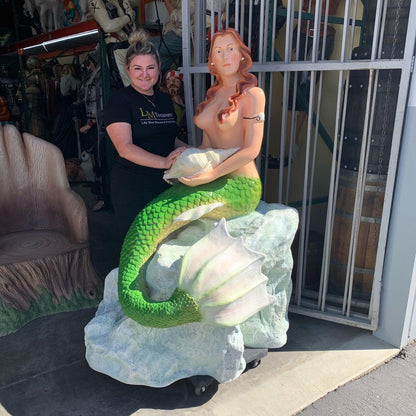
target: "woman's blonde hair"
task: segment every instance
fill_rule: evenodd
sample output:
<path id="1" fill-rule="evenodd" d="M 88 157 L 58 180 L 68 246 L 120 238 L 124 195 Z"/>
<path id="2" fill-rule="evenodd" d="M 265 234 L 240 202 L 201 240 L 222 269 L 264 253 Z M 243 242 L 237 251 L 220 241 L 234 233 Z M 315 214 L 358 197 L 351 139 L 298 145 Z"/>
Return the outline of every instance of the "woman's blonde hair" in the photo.
<path id="1" fill-rule="evenodd" d="M 149 55 L 154 56 L 159 66 L 160 66 L 161 62 L 160 56 L 158 50 L 150 40 L 150 36 L 144 29 L 139 29 L 132 32 L 129 36 L 128 41 L 130 45 L 126 53 L 126 65 L 128 68 L 132 60 L 135 56 L 144 55 Z"/>
<path id="2" fill-rule="evenodd" d="M 208 57 L 208 67 L 211 74 L 215 76 L 215 81 L 212 87 L 208 89 L 206 96 L 206 100 L 200 103 L 196 109 L 195 117 L 202 112 L 206 105 L 213 100 L 217 91 L 222 85 L 222 81 L 215 66 L 209 64 L 212 62 L 213 46 L 217 38 L 230 34 L 235 38 L 238 47 L 244 59 L 242 59 L 238 70 L 239 75 L 243 78 L 236 85 L 236 92 L 229 97 L 228 101 L 230 105 L 219 112 L 217 116 L 219 122 L 224 123 L 226 117 L 232 112 L 237 110 L 239 105 L 239 101 L 242 97 L 244 91 L 249 88 L 257 85 L 257 80 L 256 76 L 249 72 L 252 64 L 251 53 L 250 49 L 245 45 L 237 31 L 232 28 L 227 28 L 217 32 L 212 36 L 210 49 Z"/>

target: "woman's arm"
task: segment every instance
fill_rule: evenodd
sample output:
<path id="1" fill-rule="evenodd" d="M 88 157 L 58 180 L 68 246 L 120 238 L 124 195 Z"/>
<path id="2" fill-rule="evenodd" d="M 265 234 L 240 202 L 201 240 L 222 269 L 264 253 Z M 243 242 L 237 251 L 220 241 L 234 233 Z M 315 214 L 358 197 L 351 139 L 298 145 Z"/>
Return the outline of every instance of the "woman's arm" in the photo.
<path id="1" fill-rule="evenodd" d="M 264 114 L 265 104 L 265 97 L 262 88 L 255 87 L 247 91 L 244 100 L 244 106 L 241 108 L 243 116 L 242 122 L 244 133 L 239 150 L 216 167 L 208 172 L 188 178 L 179 178 L 179 181 L 189 186 L 195 186 L 210 182 L 223 176 L 233 172 L 253 161 L 260 153 L 264 129 L 264 121 L 255 119 L 260 113 Z M 204 140 L 200 148 L 209 147 L 209 138 L 204 134 L 206 140 L 204 147 Z"/>
<path id="2" fill-rule="evenodd" d="M 118 153 L 121 157 L 139 165 L 159 169 L 169 169 L 178 156 L 185 149 L 181 148 L 178 148 L 173 151 L 166 157 L 160 156 L 149 152 L 132 143 L 132 135 L 131 126 L 129 123 L 121 122 L 116 122 L 107 126 L 106 130 Z"/>
<path id="3" fill-rule="evenodd" d="M 175 150 L 179 148 L 183 148 L 183 149 L 192 147 L 194 147 L 184 142 L 180 139 L 176 137 L 175 140 Z"/>

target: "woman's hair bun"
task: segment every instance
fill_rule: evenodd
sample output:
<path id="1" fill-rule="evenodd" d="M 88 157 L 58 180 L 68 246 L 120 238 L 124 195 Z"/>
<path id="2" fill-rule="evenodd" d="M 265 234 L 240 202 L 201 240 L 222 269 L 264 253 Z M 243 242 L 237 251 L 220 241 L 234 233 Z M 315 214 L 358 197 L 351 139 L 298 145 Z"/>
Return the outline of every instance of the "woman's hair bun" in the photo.
<path id="1" fill-rule="evenodd" d="M 129 36 L 128 41 L 130 45 L 141 43 L 142 44 L 148 44 L 150 41 L 150 36 L 144 29 L 140 28 L 140 29 L 133 31 Z"/>

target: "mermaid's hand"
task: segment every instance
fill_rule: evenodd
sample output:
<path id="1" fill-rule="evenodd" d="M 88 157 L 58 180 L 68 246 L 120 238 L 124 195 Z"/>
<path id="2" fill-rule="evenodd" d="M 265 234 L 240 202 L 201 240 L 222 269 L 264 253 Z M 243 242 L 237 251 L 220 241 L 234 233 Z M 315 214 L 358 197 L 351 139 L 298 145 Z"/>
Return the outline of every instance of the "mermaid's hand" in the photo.
<path id="1" fill-rule="evenodd" d="M 193 187 L 204 184 L 209 183 L 217 179 L 216 175 L 215 175 L 213 170 L 209 170 L 209 171 L 201 173 L 200 174 L 189 177 L 182 177 L 178 178 L 179 181 L 185 185 Z"/>

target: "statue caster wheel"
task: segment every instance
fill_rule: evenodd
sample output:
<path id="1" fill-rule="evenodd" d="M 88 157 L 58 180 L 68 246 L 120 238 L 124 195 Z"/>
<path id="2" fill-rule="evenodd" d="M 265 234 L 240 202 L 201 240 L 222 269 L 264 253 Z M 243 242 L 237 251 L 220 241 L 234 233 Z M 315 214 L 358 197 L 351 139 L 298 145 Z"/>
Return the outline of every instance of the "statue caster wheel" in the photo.
<path id="1" fill-rule="evenodd" d="M 243 356 L 246 362 L 246 370 L 256 368 L 261 363 L 261 359 L 267 355 L 268 350 L 260 348 L 245 348 Z M 202 376 L 199 375 L 188 378 L 194 389 L 194 393 L 196 396 L 200 396 L 204 394 L 210 386 L 214 383 L 218 383 L 216 379 L 210 376 Z"/>
<path id="2" fill-rule="evenodd" d="M 189 378 L 189 379 L 192 384 L 194 389 L 194 393 L 196 396 L 200 396 L 206 392 L 210 385 L 217 382 L 213 377 L 207 376 L 193 376 Z"/>
<path id="3" fill-rule="evenodd" d="M 253 369 L 260 365 L 261 361 L 261 359 L 256 359 L 252 361 L 248 363 L 247 362 L 246 368 L 249 369 Z"/>
<path id="4" fill-rule="evenodd" d="M 253 369 L 260 365 L 261 361 L 261 359 L 267 355 L 268 350 L 263 348 L 245 348 L 243 356 L 247 364 L 246 365 L 246 370 L 251 369 Z"/>

